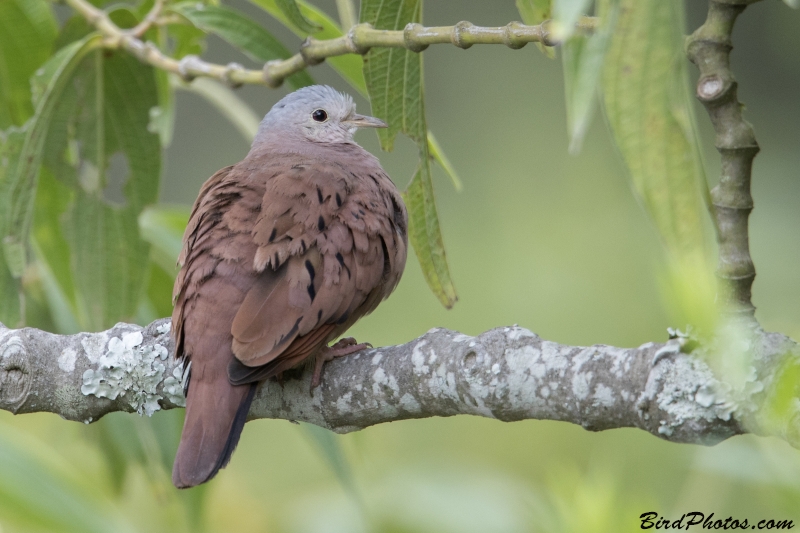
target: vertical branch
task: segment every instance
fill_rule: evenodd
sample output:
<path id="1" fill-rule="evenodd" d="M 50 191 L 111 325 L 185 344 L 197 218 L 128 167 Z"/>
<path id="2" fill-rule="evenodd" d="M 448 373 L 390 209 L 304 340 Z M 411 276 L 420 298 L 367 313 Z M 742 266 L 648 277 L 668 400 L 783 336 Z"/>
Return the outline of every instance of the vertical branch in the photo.
<path id="1" fill-rule="evenodd" d="M 751 289 L 755 274 L 755 268 L 749 252 L 748 231 L 748 217 L 754 206 L 750 190 L 752 162 L 759 149 L 752 127 L 742 116 L 742 106 L 737 97 L 737 85 L 730 68 L 731 35 L 735 20 L 747 6 L 760 0 L 710 0 L 707 20 L 687 39 L 687 57 L 701 70 L 695 95 L 705 107 L 716 131 L 716 147 L 721 157 L 721 177 L 719 183 L 711 192 L 711 196 L 719 246 L 719 260 L 717 274 L 721 281 L 722 305 L 726 312 L 748 318 L 753 318 L 755 308 L 751 301 Z"/>

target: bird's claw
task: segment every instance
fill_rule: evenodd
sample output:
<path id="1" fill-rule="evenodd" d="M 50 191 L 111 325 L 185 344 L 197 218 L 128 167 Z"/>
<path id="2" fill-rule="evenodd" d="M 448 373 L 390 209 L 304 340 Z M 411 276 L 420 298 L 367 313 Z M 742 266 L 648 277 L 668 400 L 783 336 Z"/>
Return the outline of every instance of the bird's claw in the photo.
<path id="1" fill-rule="evenodd" d="M 321 384 L 322 378 L 322 373 L 325 363 L 332 361 L 336 358 L 351 354 L 369 348 L 374 348 L 370 343 L 359 343 L 352 337 L 348 337 L 341 339 L 332 346 L 321 348 L 315 356 L 314 369 L 311 382 L 311 392 Z"/>

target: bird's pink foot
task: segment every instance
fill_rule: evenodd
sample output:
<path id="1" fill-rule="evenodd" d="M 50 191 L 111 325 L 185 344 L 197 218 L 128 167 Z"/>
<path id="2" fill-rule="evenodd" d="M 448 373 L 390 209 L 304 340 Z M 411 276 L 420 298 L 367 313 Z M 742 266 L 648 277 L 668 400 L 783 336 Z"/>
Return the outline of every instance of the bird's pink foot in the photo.
<path id="1" fill-rule="evenodd" d="M 319 386 L 322 380 L 322 373 L 325 363 L 329 362 L 338 357 L 345 356 L 374 346 L 368 343 L 359 343 L 351 337 L 341 339 L 332 346 L 321 348 L 315 356 L 314 369 L 311 384 L 311 390 Z"/>

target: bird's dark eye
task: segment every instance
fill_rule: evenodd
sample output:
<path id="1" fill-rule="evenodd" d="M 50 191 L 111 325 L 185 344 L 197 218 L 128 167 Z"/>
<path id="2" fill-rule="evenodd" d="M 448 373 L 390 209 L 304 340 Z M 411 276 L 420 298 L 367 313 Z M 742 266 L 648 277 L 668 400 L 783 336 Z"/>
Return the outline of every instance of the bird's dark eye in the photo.
<path id="1" fill-rule="evenodd" d="M 312 112 L 312 119 L 318 122 L 324 122 L 328 119 L 328 115 L 326 111 L 322 109 L 318 109 Z"/>

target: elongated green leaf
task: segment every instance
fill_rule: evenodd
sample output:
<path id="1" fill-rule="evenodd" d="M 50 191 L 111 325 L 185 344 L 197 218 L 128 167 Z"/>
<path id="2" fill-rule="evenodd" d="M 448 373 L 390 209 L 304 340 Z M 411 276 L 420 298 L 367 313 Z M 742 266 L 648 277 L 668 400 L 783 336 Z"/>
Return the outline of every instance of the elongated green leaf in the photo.
<path id="1" fill-rule="evenodd" d="M 568 132 L 570 140 L 570 152 L 574 154 L 579 152 L 586 132 L 590 124 L 595 108 L 595 100 L 601 77 L 603 60 L 616 24 L 619 2 L 614 0 L 596 32 L 592 36 L 574 35 L 562 45 L 562 56 L 565 85 Z"/>
<path id="2" fill-rule="evenodd" d="M 713 308 L 714 280 L 707 262 L 709 246 L 704 225 L 707 215 L 702 195 L 707 186 L 699 155 L 697 135 L 694 129 L 682 35 L 684 28 L 683 3 L 679 0 L 621 0 L 617 24 L 606 56 L 602 82 L 606 114 L 617 145 L 629 170 L 633 185 L 663 239 L 671 257 L 670 291 L 692 321 L 707 324 Z M 611 8 L 611 0 L 605 0 L 599 4 L 603 17 Z"/>
<path id="3" fill-rule="evenodd" d="M 426 132 L 425 123 L 421 69 L 421 56 L 405 49 L 391 48 L 374 48 L 364 56 L 363 69 L 373 114 L 387 122 L 388 128 L 377 130 L 383 150 L 392 150 L 396 136 L 401 131 L 419 144 L 424 137 Z M 420 21 L 421 0 L 368 0 L 362 3 L 361 14 L 361 22 L 368 22 L 378 29 L 397 30 L 403 28 L 407 23 Z"/>
<path id="4" fill-rule="evenodd" d="M 430 154 L 434 159 L 442 168 L 450 179 L 455 190 L 459 192 L 463 190 L 463 184 L 453 165 L 446 156 L 437 141 L 430 129 L 427 134 L 428 142 L 428 147 Z"/>
<path id="5" fill-rule="evenodd" d="M 17 154 L 9 158 L 9 165 L 6 169 L 3 190 L 4 194 L 0 201 L 6 204 L 0 211 L 3 215 L 0 225 L 2 232 L 5 263 L 14 277 L 20 277 L 25 263 L 25 246 L 33 217 L 33 203 L 36 193 L 37 180 L 42 159 L 44 144 L 56 106 L 73 73 L 83 58 L 100 44 L 101 36 L 94 34 L 61 50 L 46 63 L 36 74 L 42 83 L 33 86 L 36 112 L 26 125 L 25 138 Z"/>
<path id="6" fill-rule="evenodd" d="M 13 275 L 1 245 L 0 247 L 0 321 L 6 325 L 12 327 L 19 325 L 22 319 L 21 312 L 21 295 L 22 287 L 19 279 Z M 2 199 L 7 197 L 10 178 L 10 174 L 14 169 L 17 157 L 23 146 L 26 134 L 24 130 L 13 127 L 6 131 L 0 131 L 0 228 L 6 217 L 8 206 Z"/>
<path id="7" fill-rule="evenodd" d="M 403 196 L 409 213 L 409 237 L 430 288 L 445 307 L 450 308 L 457 300 L 457 295 L 449 272 L 434 199 L 430 171 L 430 165 L 427 159 L 423 157 L 419 167 Z"/>
<path id="8" fill-rule="evenodd" d="M 33 232 L 33 245 L 45 293 L 58 333 L 69 334 L 80 332 L 80 326 L 77 319 L 77 304 L 75 296 L 75 288 L 71 270 L 68 266 L 71 262 L 71 253 L 69 245 L 63 233 L 62 218 L 74 197 L 73 189 L 56 180 L 48 168 L 42 167 L 35 205 Z"/>
<path id="9" fill-rule="evenodd" d="M 125 53 L 103 57 L 93 74 L 95 80 L 102 77 L 103 107 L 93 109 L 106 135 L 95 135 L 102 144 L 95 147 L 96 167 L 106 188 L 93 188 L 82 183 L 66 222 L 74 255 L 73 263 L 79 300 L 91 327 L 105 328 L 134 313 L 143 290 L 147 272 L 148 244 L 139 237 L 138 216 L 145 205 L 156 200 L 160 170 L 160 147 L 158 137 L 148 131 L 148 115 L 151 108 L 157 105 L 157 88 L 152 70 Z M 87 156 L 91 156 L 91 131 L 84 135 Z M 118 192 L 110 191 L 112 178 L 123 184 Z M 82 162 L 85 168 L 90 159 L 86 159 Z"/>
<path id="10" fill-rule="evenodd" d="M 148 125 L 148 130 L 159 135 L 162 147 L 165 148 L 169 146 L 173 137 L 175 118 L 175 98 L 174 89 L 171 83 L 169 73 L 156 68 L 155 73 L 157 87 L 158 101 L 158 105 L 150 109 L 150 121 Z M 166 32 L 161 31 L 160 34 L 164 36 Z M 162 47 L 164 43 L 160 43 Z"/>
<path id="11" fill-rule="evenodd" d="M 388 128 L 379 130 L 379 138 L 384 149 L 391 150 L 397 134 L 401 131 L 417 143 L 420 153 L 420 164 L 404 196 L 409 213 L 409 237 L 430 288 L 445 307 L 450 308 L 457 299 L 446 259 L 436 208 L 430 168 L 429 138 L 425 118 L 422 72 L 422 59 L 420 55 L 403 49 L 375 48 L 364 56 L 364 74 L 374 116 L 381 118 L 389 124 Z M 421 0 L 363 0 L 361 10 L 361 22 L 368 22 L 378 29 L 397 30 L 412 22 L 419 21 L 421 16 Z"/>
<path id="12" fill-rule="evenodd" d="M 323 27 L 320 25 L 315 23 L 304 16 L 295 0 L 276 0 L 277 5 L 287 19 L 288 19 L 298 28 L 307 33 L 314 33 L 320 31 Z"/>
<path id="13" fill-rule="evenodd" d="M 551 18 L 552 14 L 552 0 L 516 0 L 516 5 L 523 22 L 528 25 L 537 25 Z M 536 43 L 536 45 L 548 58 L 555 58 L 555 53 L 554 48 L 545 46 L 541 43 Z"/>
<path id="14" fill-rule="evenodd" d="M 189 219 L 190 210 L 187 206 L 159 204 L 147 207 L 139 216 L 138 220 L 142 238 L 152 245 L 153 258 L 158 265 L 168 273 L 175 271 L 178 257 L 182 247 L 182 238 Z"/>
<path id="15" fill-rule="evenodd" d="M 170 8 L 185 17 L 194 25 L 203 31 L 217 35 L 237 48 L 254 60 L 262 62 L 278 59 L 285 59 L 293 55 L 275 37 L 250 18 L 231 8 L 222 6 L 205 5 L 194 2 L 188 2 L 175 5 Z M 295 89 L 309 85 L 314 83 L 310 75 L 303 71 L 289 77 L 287 81 Z"/>
<path id="16" fill-rule="evenodd" d="M 36 69 L 46 61 L 52 50 L 57 31 L 56 21 L 47 2 L 43 0 L 2 0 L 0 4 L 0 81 L 0 130 L 13 125 L 21 126 L 34 112 L 32 105 L 29 80 Z"/>
<path id="17" fill-rule="evenodd" d="M 53 111 L 53 120 L 43 147 L 45 163 L 60 184 L 69 190 L 69 202 L 59 204 L 59 211 L 36 221 L 37 248 L 68 302 L 74 302 L 75 314 L 82 329 L 103 329 L 118 321 L 133 319 L 144 291 L 148 273 L 149 245 L 139 237 L 137 217 L 143 208 L 156 200 L 161 163 L 159 137 L 148 130 L 150 110 L 158 105 L 157 86 L 153 70 L 123 52 L 98 52 L 85 59 L 74 71 L 69 84 Z M 137 21 L 128 10 L 117 10 L 112 14 L 127 28 Z M 59 234 L 66 244 L 67 253 L 56 252 L 54 245 L 58 240 L 44 238 Z M 44 83 L 37 77 L 34 81 L 35 94 Z"/>

